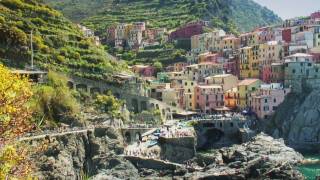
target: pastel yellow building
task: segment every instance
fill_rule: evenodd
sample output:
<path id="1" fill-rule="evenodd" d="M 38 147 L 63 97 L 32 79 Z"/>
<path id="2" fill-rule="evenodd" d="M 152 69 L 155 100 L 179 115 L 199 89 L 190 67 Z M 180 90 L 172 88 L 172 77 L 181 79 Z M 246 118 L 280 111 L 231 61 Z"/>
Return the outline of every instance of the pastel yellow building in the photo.
<path id="1" fill-rule="evenodd" d="M 187 110 L 195 110 L 195 100 L 194 91 L 195 87 L 197 84 L 197 82 L 189 80 L 182 80 L 182 87 L 184 90 L 184 108 Z"/>
<path id="2" fill-rule="evenodd" d="M 223 50 L 230 49 L 235 50 L 239 48 L 240 48 L 240 39 L 233 36 L 231 36 L 223 38 L 220 45 L 220 49 Z"/>
<path id="3" fill-rule="evenodd" d="M 249 102 L 251 93 L 257 90 L 259 90 L 258 89 L 262 83 L 262 81 L 258 79 L 245 79 L 238 83 L 237 89 L 238 93 L 237 98 L 237 104 L 238 108 L 242 110 L 246 108 L 250 107 L 250 106 Z"/>
<path id="4" fill-rule="evenodd" d="M 250 78 L 259 78 L 259 45 L 255 45 L 257 46 L 250 47 L 246 47 L 242 48 L 239 50 L 240 62 L 240 77 L 241 79 Z"/>
<path id="5" fill-rule="evenodd" d="M 205 78 L 205 83 L 208 85 L 213 85 L 211 84 L 219 85 L 221 86 L 224 92 L 225 92 L 237 86 L 238 82 L 238 77 L 231 74 L 222 74 L 218 75 L 212 76 Z"/>

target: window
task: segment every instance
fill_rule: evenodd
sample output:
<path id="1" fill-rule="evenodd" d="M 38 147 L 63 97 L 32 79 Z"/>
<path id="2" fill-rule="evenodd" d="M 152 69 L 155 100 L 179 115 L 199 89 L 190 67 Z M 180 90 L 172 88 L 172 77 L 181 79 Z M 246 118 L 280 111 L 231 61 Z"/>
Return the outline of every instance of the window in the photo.
<path id="1" fill-rule="evenodd" d="M 266 103 L 268 103 L 268 100 L 266 99 L 263 101 Z"/>
<path id="2" fill-rule="evenodd" d="M 274 98 L 274 103 L 276 103 L 276 98 Z"/>
<path id="3" fill-rule="evenodd" d="M 185 82 L 185 86 L 187 86 L 187 82 Z"/>
<path id="4" fill-rule="evenodd" d="M 234 125 L 232 121 L 230 124 L 230 127 L 234 127 Z"/>
<path id="5" fill-rule="evenodd" d="M 292 73 L 295 74 L 296 70 L 294 69 L 293 68 Z"/>

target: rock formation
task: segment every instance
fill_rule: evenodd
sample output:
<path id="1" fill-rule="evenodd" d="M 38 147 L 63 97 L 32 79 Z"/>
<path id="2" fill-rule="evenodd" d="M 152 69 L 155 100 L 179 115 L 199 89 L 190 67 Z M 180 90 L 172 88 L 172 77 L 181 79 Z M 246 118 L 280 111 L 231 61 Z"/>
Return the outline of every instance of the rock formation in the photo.
<path id="1" fill-rule="evenodd" d="M 43 152 L 33 155 L 36 168 L 35 176 L 39 177 L 39 179 L 83 179 L 88 176 L 94 180 L 117 179 L 182 179 L 269 179 L 303 179 L 300 173 L 294 169 L 295 165 L 303 160 L 303 156 L 288 147 L 280 140 L 276 140 L 263 134 L 258 135 L 250 142 L 226 148 L 219 149 L 206 152 L 198 152 L 195 157 L 184 164 L 179 164 L 153 159 L 123 156 L 123 140 L 121 135 L 116 129 L 110 128 L 96 128 L 93 130 L 81 131 L 69 134 L 58 134 L 41 138 L 30 140 L 30 144 L 36 146 L 47 140 L 48 144 L 48 148 Z"/>
<path id="2" fill-rule="evenodd" d="M 280 105 L 276 113 L 269 121 L 267 127 L 267 132 L 276 137 L 280 137 L 284 138 L 287 144 L 292 147 L 296 149 L 303 150 L 311 150 L 311 151 L 320 149 L 320 90 L 314 90 L 310 93 L 296 94 L 290 94 L 286 99 L 282 105 Z"/>

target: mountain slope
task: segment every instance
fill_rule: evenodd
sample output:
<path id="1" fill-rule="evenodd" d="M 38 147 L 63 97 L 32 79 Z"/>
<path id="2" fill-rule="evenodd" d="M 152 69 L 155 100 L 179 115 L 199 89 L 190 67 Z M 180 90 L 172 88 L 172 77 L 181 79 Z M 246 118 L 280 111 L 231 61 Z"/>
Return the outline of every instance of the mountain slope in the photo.
<path id="1" fill-rule="evenodd" d="M 108 59 L 105 50 L 101 47 L 95 45 L 93 39 L 85 38 L 79 28 L 68 20 L 64 18 L 62 14 L 57 11 L 52 9 L 36 0 L 1 0 L 0 5 L 0 61 L 11 67 L 22 67 L 27 64 L 30 64 L 30 34 L 33 29 L 33 44 L 35 55 L 35 64 L 45 69 L 52 69 L 85 77 L 92 78 L 105 79 L 109 74 L 123 70 L 126 66 Z"/>
<path id="2" fill-rule="evenodd" d="M 166 0 L 92 0 L 89 2 L 85 0 L 43 0 L 55 8 L 62 11 L 65 15 L 74 21 L 81 22 L 88 26 L 97 30 L 103 32 L 108 25 L 119 22 L 148 21 L 150 27 L 166 27 L 169 29 L 175 28 L 190 21 L 195 20 L 202 19 L 211 21 L 215 17 L 215 22 L 214 24 L 222 26 L 228 30 L 232 30 L 232 24 L 235 23 L 240 31 L 247 31 L 256 26 L 276 23 L 282 20 L 271 11 L 262 7 L 251 0 Z"/>

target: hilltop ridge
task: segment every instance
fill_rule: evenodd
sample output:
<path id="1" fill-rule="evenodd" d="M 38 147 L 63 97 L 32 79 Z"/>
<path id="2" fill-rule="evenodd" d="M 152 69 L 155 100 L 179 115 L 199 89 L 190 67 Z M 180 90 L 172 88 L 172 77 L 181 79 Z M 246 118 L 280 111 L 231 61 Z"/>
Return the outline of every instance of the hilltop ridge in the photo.
<path id="1" fill-rule="evenodd" d="M 281 19 L 269 9 L 263 7 L 251 0 L 204 0 L 200 1 L 188 0 L 151 0 L 147 1 L 137 0 L 93 0 L 89 2 L 82 0 L 43 0 L 48 4 L 64 13 L 69 18 L 76 22 L 80 22 L 91 28 L 96 30 L 101 33 L 111 24 L 119 22 L 124 22 L 128 23 L 136 21 L 148 21 L 150 27 L 165 27 L 169 29 L 173 29 L 193 20 L 203 19 L 201 20 L 213 21 L 216 26 L 227 30 L 228 31 L 233 31 L 237 30 L 242 31 L 248 31 L 255 27 L 277 23 L 281 21 Z"/>

